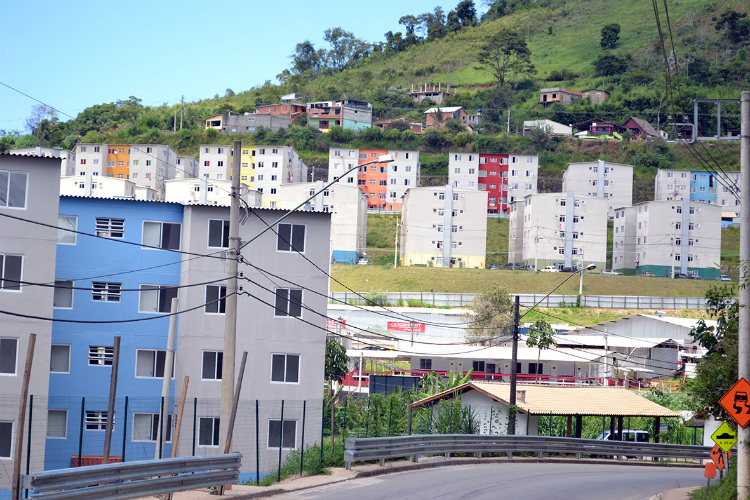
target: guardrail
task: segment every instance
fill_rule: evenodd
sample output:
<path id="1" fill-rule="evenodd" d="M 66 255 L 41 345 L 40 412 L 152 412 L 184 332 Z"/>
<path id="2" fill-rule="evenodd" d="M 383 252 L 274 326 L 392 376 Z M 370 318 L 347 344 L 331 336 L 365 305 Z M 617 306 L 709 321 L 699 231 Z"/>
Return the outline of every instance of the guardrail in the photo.
<path id="1" fill-rule="evenodd" d="M 585 295 L 581 297 L 583 307 L 629 309 L 705 309 L 706 299 L 702 297 L 697 297 L 602 295 Z M 391 305 L 399 305 L 420 304 L 433 307 L 469 307 L 473 302 L 475 294 L 424 292 L 386 292 L 383 297 L 384 301 Z M 521 307 L 530 307 L 538 303 L 542 307 L 555 307 L 570 306 L 577 303 L 578 295 L 518 294 Z M 361 305 L 368 305 L 367 296 L 372 292 L 331 292 L 331 302 Z"/>
<path id="2" fill-rule="evenodd" d="M 556 453 L 575 454 L 579 460 L 583 455 L 595 456 L 638 457 L 700 459 L 709 459 L 711 447 L 623 441 L 605 441 L 586 439 L 537 436 L 449 434 L 445 435 L 417 435 L 393 437 L 367 438 L 347 438 L 344 458 L 347 470 L 351 470 L 351 464 L 356 461 L 379 460 L 382 467 L 387 459 L 411 456 L 416 463 L 419 455 L 445 454 L 446 458 L 455 453 L 476 453 L 479 459 L 483 453 L 507 453 L 509 459 L 513 453 L 524 452 L 536 452 L 540 459 L 543 453 Z"/>
<path id="3" fill-rule="evenodd" d="M 242 453 L 231 454 L 174 458 L 99 465 L 40 472 L 35 473 L 25 478 L 29 482 L 23 486 L 32 490 L 31 498 L 45 500 L 68 500 L 129 499 L 197 488 L 237 483 L 241 463 Z"/>

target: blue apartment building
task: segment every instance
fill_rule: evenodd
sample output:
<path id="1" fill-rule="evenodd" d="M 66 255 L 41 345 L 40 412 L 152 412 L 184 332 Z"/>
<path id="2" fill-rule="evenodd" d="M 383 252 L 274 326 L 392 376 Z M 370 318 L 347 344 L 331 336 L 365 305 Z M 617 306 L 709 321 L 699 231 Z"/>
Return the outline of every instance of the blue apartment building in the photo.
<path id="1" fill-rule="evenodd" d="M 85 457 L 80 465 L 101 464 L 115 336 L 121 337 L 114 425 L 110 455 L 128 461 L 158 458 L 157 444 L 162 438 L 166 445 L 162 456 L 170 456 L 173 421 L 170 414 L 163 430 L 159 429 L 161 395 L 166 355 L 171 298 L 177 295 L 180 283 L 183 206 L 175 203 L 81 197 L 61 196 L 59 207 L 59 226 L 88 234 L 60 231 L 57 245 L 53 318 L 57 320 L 73 320 L 77 322 L 55 321 L 52 331 L 45 470 L 77 466 L 77 456 Z M 167 408 L 174 409 L 174 378 Z"/>

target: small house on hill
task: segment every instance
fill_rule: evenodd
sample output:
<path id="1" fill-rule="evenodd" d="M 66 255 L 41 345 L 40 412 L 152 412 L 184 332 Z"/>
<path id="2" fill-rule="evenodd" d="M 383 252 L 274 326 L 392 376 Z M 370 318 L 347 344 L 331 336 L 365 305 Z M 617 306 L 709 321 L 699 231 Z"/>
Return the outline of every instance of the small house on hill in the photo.
<path id="1" fill-rule="evenodd" d="M 529 384 L 518 384 L 516 391 L 517 416 L 515 434 L 520 435 L 538 435 L 540 419 L 555 416 L 568 416 L 568 437 L 581 437 L 582 416 L 610 417 L 610 430 L 622 435 L 624 417 L 650 417 L 655 419 L 655 428 L 659 429 L 660 419 L 679 417 L 678 413 L 651 401 L 635 392 L 618 387 L 552 386 Z M 452 400 L 460 396 L 462 406 L 470 406 L 479 423 L 481 434 L 506 434 L 510 401 L 510 384 L 500 382 L 472 381 L 413 403 L 414 408 L 429 407 L 443 400 Z"/>
<path id="2" fill-rule="evenodd" d="M 633 138 L 651 139 L 656 138 L 662 138 L 662 136 L 648 121 L 631 116 L 623 123 L 622 127 L 630 131 Z"/>

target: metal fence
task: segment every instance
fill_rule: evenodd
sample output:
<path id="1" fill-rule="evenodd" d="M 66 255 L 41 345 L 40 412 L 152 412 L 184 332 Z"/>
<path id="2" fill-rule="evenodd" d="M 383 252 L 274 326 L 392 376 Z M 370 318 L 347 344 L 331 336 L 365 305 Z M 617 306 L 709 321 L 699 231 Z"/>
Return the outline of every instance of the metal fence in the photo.
<path id="1" fill-rule="evenodd" d="M 445 454 L 446 458 L 455 453 L 476 453 L 477 457 L 481 458 L 482 453 L 506 453 L 509 459 L 514 453 L 527 452 L 537 453 L 540 459 L 544 453 L 554 453 L 575 454 L 579 460 L 585 455 L 593 458 L 600 457 L 627 457 L 642 458 L 646 457 L 705 460 L 710 458 L 711 447 L 686 445 L 597 440 L 574 438 L 559 438 L 540 436 L 485 435 L 449 434 L 447 435 L 418 435 L 382 438 L 350 438 L 346 440 L 346 450 L 345 455 L 346 469 L 350 471 L 352 462 L 367 460 L 379 460 L 381 467 L 387 459 L 411 456 L 416 462 L 419 455 Z"/>
<path id="2" fill-rule="evenodd" d="M 674 297 L 610 295 L 583 295 L 581 299 L 581 307 L 629 309 L 705 309 L 706 301 L 705 297 Z M 477 294 L 418 292 L 387 292 L 378 294 L 377 300 L 382 301 L 392 306 L 461 307 L 469 307 Z M 556 307 L 573 306 L 577 304 L 578 296 L 573 295 L 519 294 L 521 307 L 531 307 L 538 303 L 542 307 Z M 331 292 L 332 303 L 342 303 L 360 305 L 369 305 L 373 299 L 372 292 Z"/>

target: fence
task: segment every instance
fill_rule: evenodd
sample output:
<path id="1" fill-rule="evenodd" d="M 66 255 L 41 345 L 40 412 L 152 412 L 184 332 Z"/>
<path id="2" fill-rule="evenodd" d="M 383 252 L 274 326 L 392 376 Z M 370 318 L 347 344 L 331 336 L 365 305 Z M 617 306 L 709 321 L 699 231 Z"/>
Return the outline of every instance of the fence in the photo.
<path id="1" fill-rule="evenodd" d="M 640 309 L 705 309 L 706 301 L 705 297 L 678 297 L 598 295 L 583 295 L 581 299 L 581 306 L 595 308 Z M 436 307 L 467 307 L 471 305 L 476 294 L 417 292 L 387 292 L 379 295 L 378 299 L 382 300 L 391 305 L 404 305 Z M 538 303 L 542 307 L 558 307 L 575 305 L 578 299 L 577 295 L 518 294 L 521 306 L 530 307 Z M 370 292 L 355 293 L 351 292 L 331 292 L 332 303 L 341 303 L 361 305 L 368 305 L 367 297 Z"/>
<path id="2" fill-rule="evenodd" d="M 476 453 L 479 459 L 483 453 L 506 453 L 509 459 L 513 453 L 524 452 L 535 452 L 540 459 L 543 453 L 554 453 L 575 454 L 579 460 L 583 455 L 596 456 L 613 456 L 696 459 L 700 460 L 709 459 L 712 447 L 619 441 L 609 441 L 574 438 L 553 438 L 541 436 L 519 436 L 507 435 L 499 436 L 477 435 L 415 435 L 387 438 L 347 438 L 345 457 L 346 469 L 350 471 L 352 462 L 366 460 L 380 460 L 380 466 L 384 465 L 385 459 L 413 456 L 416 462 L 419 455 L 444 453 L 447 459 L 453 453 Z"/>

